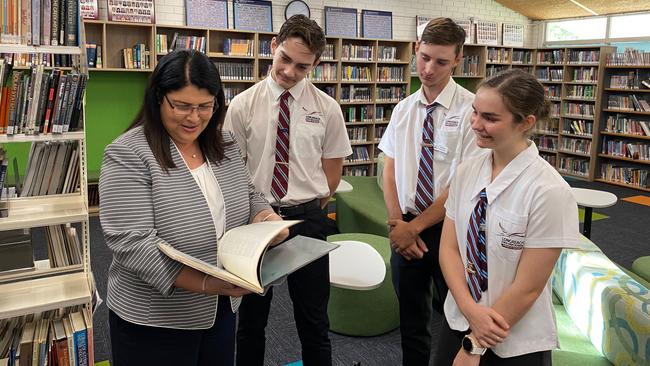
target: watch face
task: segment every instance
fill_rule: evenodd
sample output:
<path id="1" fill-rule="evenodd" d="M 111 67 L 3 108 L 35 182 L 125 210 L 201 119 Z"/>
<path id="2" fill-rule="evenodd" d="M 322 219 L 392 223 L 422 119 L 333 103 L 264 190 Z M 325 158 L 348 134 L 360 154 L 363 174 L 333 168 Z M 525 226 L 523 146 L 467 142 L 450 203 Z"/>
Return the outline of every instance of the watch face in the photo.
<path id="1" fill-rule="evenodd" d="M 308 5 L 304 2 L 300 0 L 294 0 L 287 5 L 285 9 L 285 19 L 289 19 L 292 15 L 300 14 L 305 15 L 308 19 L 310 16 L 310 10 Z"/>
<path id="2" fill-rule="evenodd" d="M 462 341 L 462 346 L 465 351 L 470 352 L 473 350 L 473 345 L 471 339 L 468 337 L 464 337 Z"/>

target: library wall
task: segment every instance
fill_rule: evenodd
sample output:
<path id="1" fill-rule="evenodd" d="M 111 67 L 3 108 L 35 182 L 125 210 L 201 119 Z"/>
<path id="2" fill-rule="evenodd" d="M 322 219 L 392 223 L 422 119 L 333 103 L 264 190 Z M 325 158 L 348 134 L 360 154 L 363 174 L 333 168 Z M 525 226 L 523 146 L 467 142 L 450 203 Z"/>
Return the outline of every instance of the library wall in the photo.
<path id="1" fill-rule="evenodd" d="M 543 28 L 540 22 L 533 22 L 524 16 L 491 0 L 411 0 L 407 1 L 399 0 L 357 0 L 353 4 L 348 1 L 316 0 L 304 0 L 311 8 L 311 18 L 315 20 L 322 25 L 324 19 L 323 10 L 325 6 L 352 7 L 358 9 L 367 9 L 389 11 L 393 12 L 393 38 L 397 40 L 415 40 L 415 15 L 428 16 L 443 16 L 460 19 L 466 19 L 473 18 L 481 20 L 522 24 L 526 25 L 525 42 L 527 47 L 538 47 L 538 28 Z M 155 5 L 156 24 L 173 25 L 185 25 L 185 0 L 156 0 Z M 284 7 L 291 0 L 273 0 L 273 30 L 277 32 L 284 21 Z M 100 19 L 107 19 L 106 2 L 100 1 Z M 229 17 L 229 23 L 232 28 L 232 1 L 228 1 Z"/>

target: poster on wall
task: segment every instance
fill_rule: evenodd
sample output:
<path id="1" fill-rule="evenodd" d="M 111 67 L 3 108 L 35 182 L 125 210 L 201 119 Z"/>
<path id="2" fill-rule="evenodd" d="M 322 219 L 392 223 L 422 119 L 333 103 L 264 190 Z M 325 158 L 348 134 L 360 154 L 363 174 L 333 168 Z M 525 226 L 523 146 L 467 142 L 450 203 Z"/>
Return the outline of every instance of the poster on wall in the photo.
<path id="1" fill-rule="evenodd" d="M 523 47 L 524 43 L 524 24 L 514 24 L 502 23 L 502 46 Z"/>
<path id="2" fill-rule="evenodd" d="M 99 20 L 99 15 L 98 0 L 79 0 L 79 7 L 81 14 L 81 19 Z"/>
<path id="3" fill-rule="evenodd" d="M 186 26 L 204 27 L 222 29 L 228 29 L 228 7 L 227 0 L 185 0 L 186 18 Z"/>
<path id="4" fill-rule="evenodd" d="M 476 27 L 476 43 L 483 45 L 498 45 L 498 25 L 496 22 L 482 21 L 478 21 L 475 23 Z"/>
<path id="5" fill-rule="evenodd" d="M 392 12 L 385 11 L 369 10 L 364 9 L 361 16 L 362 20 L 362 37 L 366 38 L 389 39 L 393 39 L 392 16 Z"/>
<path id="6" fill-rule="evenodd" d="M 324 6 L 325 22 L 325 32 L 327 36 L 338 37 L 347 37 L 354 38 L 358 37 L 357 9 Z"/>
<path id="7" fill-rule="evenodd" d="M 154 24 L 155 22 L 154 0 L 107 0 L 108 21 L 126 22 L 141 23 Z"/>
<path id="8" fill-rule="evenodd" d="M 272 2 L 264 0 L 233 0 L 233 8 L 234 28 L 237 29 L 261 32 L 273 32 L 272 17 Z"/>

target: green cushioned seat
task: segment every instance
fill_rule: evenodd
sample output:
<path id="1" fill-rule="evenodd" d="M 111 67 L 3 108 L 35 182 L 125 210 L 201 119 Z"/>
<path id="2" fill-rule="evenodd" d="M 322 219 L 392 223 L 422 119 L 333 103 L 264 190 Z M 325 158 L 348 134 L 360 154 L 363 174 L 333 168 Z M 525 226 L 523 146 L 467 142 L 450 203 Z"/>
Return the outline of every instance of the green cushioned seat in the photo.
<path id="1" fill-rule="evenodd" d="M 386 237 L 388 236 L 388 229 L 386 224 L 387 218 L 387 211 L 384 202 L 383 193 L 378 186 L 376 177 L 366 177 L 346 176 L 344 179 L 354 187 L 352 192 L 337 193 L 336 209 L 337 225 L 341 233 L 368 233 Z"/>
<path id="2" fill-rule="evenodd" d="M 328 310 L 331 331 L 350 336 L 374 336 L 389 332 L 398 327 L 399 323 L 399 312 L 397 299 L 391 282 L 390 251 L 388 239 L 377 235 L 359 233 L 330 235 L 327 240 L 331 242 L 338 241 L 354 240 L 366 243 L 373 247 L 381 256 L 386 266 L 386 275 L 383 282 L 378 288 L 368 291 L 344 289 L 331 286 Z"/>
<path id="3" fill-rule="evenodd" d="M 552 356 L 553 366 L 573 366 L 578 365 L 601 366 L 610 366 L 611 364 L 604 355 L 595 348 L 587 337 L 582 334 L 566 311 L 563 305 L 559 304 L 554 305 L 560 348 L 553 351 Z"/>
<path id="4" fill-rule="evenodd" d="M 650 256 L 645 256 L 637 259 L 633 262 L 632 267 L 632 271 L 642 278 L 647 282 L 650 282 Z"/>

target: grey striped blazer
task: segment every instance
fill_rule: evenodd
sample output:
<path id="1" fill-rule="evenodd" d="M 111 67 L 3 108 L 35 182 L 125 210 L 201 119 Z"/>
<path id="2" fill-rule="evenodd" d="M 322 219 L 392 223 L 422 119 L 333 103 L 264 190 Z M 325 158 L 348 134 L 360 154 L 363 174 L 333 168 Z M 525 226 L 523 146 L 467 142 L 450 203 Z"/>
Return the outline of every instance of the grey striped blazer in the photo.
<path id="1" fill-rule="evenodd" d="M 194 293 L 172 286 L 181 268 L 180 264 L 168 258 L 157 249 L 157 243 L 165 242 L 184 252 L 213 264 L 217 262 L 216 232 L 206 200 L 176 148 L 170 144 L 172 159 L 177 167 L 165 173 L 156 160 L 146 140 L 143 129 L 139 127 L 124 133 L 105 149 L 99 183 L 100 205 L 100 219 L 106 243 L 113 253 L 113 260 L 109 269 L 107 303 L 108 307 L 123 319 L 137 324 L 182 329 L 202 329 L 212 326 L 216 312 L 217 297 Z M 248 223 L 253 216 L 263 209 L 270 207 L 262 195 L 256 192 L 241 158 L 238 146 L 229 132 L 223 132 L 225 142 L 234 142 L 225 148 L 225 158 L 220 164 L 212 164 L 212 170 L 218 181 L 225 201 L 226 230 Z"/>

